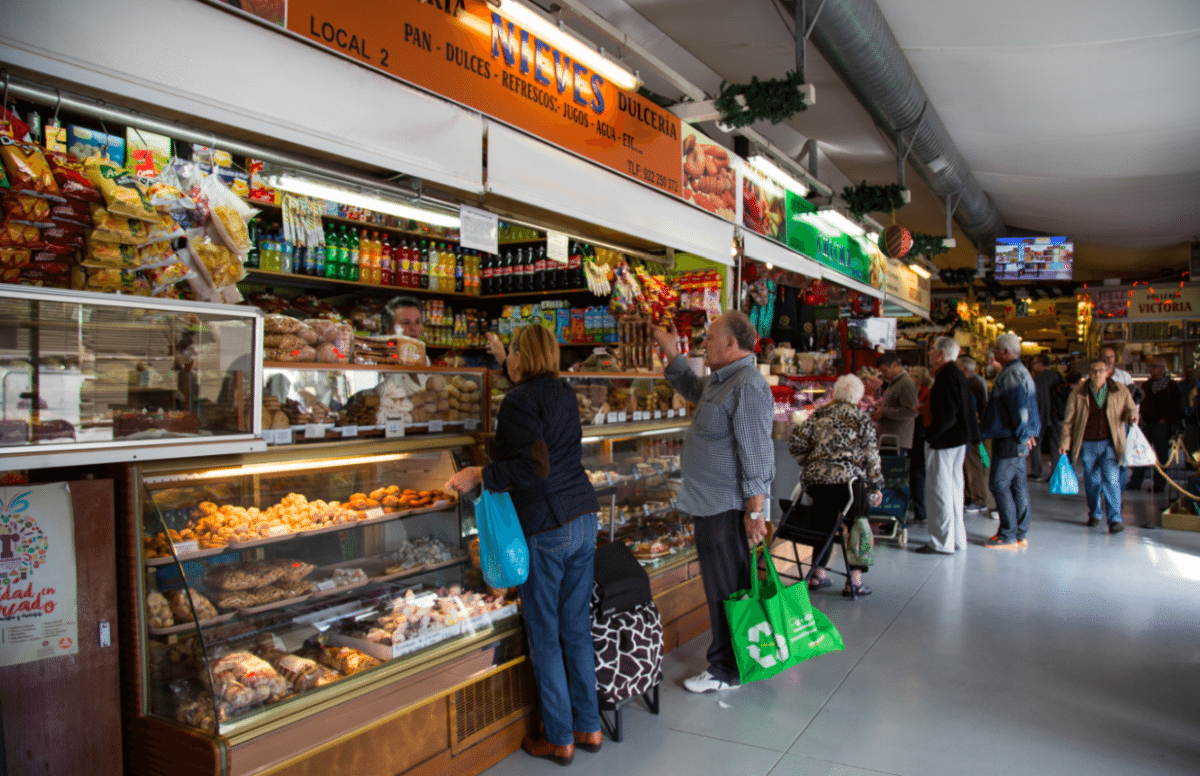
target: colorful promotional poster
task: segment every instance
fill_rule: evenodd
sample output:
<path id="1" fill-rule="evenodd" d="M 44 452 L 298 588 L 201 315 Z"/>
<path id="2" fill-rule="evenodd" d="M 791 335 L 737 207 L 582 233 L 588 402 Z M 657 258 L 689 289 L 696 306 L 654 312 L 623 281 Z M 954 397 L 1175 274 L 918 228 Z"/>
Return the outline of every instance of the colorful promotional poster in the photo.
<path id="1" fill-rule="evenodd" d="M 77 588 L 72 505 L 67 483 L 0 488 L 0 667 L 78 653 Z"/>
<path id="2" fill-rule="evenodd" d="M 725 148 L 713 142 L 693 127 L 683 124 L 682 161 L 683 197 L 705 210 L 726 219 L 737 222 L 737 165 L 733 163 L 736 157 Z"/>
<path id="3" fill-rule="evenodd" d="M 750 165 L 739 160 L 738 166 L 741 177 L 741 223 L 753 232 L 786 244 L 786 189 L 772 178 Z"/>

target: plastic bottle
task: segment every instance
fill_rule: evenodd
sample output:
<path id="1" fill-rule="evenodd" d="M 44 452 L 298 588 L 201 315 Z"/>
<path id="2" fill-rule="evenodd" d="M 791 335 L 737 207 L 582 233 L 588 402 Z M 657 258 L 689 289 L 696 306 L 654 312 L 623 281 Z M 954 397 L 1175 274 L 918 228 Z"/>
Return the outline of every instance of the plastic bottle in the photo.
<path id="1" fill-rule="evenodd" d="M 429 265 L 429 257 L 430 253 L 433 249 L 427 246 L 427 240 L 422 240 L 420 245 L 418 259 L 418 287 L 425 289 L 430 288 Z"/>
<path id="2" fill-rule="evenodd" d="M 572 288 L 570 281 L 570 263 L 575 260 L 580 249 L 578 241 L 570 241 L 568 249 L 568 259 L 567 263 L 558 265 L 556 271 L 556 281 L 558 289 L 563 290 Z"/>
<path id="3" fill-rule="evenodd" d="M 246 256 L 245 263 L 246 267 L 255 269 L 260 267 L 260 257 L 258 241 L 258 234 L 257 219 L 253 219 L 247 225 L 247 229 L 251 247 Z"/>
<path id="4" fill-rule="evenodd" d="M 380 268 L 381 270 L 380 281 L 383 285 L 392 286 L 396 285 L 395 276 L 395 265 L 394 250 L 390 240 L 390 235 L 385 235 L 380 245 Z"/>
<path id="5" fill-rule="evenodd" d="M 326 272 L 326 247 L 321 244 L 310 249 L 314 257 L 313 266 L 314 271 L 313 274 L 317 277 L 324 277 Z"/>
<path id="6" fill-rule="evenodd" d="M 495 266 L 494 262 L 495 254 L 484 254 L 482 258 L 481 289 L 481 295 L 488 296 L 494 294 L 493 283 Z"/>
<path id="7" fill-rule="evenodd" d="M 260 263 L 261 269 L 268 271 L 277 272 L 281 271 L 280 266 L 279 256 L 275 248 L 275 244 L 271 235 L 267 235 L 266 239 L 263 239 L 260 244 Z"/>
<path id="8" fill-rule="evenodd" d="M 455 257 L 454 274 L 454 291 L 457 293 L 466 293 L 466 264 L 464 252 L 460 250 Z"/>

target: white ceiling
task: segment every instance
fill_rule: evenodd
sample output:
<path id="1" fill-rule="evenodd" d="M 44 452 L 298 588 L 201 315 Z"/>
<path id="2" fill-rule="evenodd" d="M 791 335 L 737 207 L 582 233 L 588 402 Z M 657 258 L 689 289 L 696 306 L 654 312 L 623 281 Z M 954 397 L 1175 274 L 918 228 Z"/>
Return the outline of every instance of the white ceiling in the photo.
<path id="1" fill-rule="evenodd" d="M 1178 263 L 1187 242 L 1200 234 L 1200 0 L 1008 0 L 1004 3 L 936 0 L 876 0 L 918 79 L 973 174 L 1010 228 L 1076 237 L 1078 261 L 1085 277 L 1089 246 L 1094 246 L 1096 272 L 1133 275 Z M 721 82 L 780 77 L 796 66 L 791 11 L 776 0 L 582 0 L 587 5 L 713 95 Z M 891 183 L 897 179 L 893 147 L 812 44 L 808 46 L 807 80 L 817 87 L 817 104 L 780 127 L 755 125 L 784 150 L 798 154 L 806 137 L 817 138 L 824 152 L 819 177 L 839 190 L 847 182 Z M 898 213 L 901 222 L 924 232 L 944 231 L 943 207 L 909 167 L 905 182 L 915 190 L 914 202 Z M 679 91 L 642 68 L 648 87 L 672 98 Z M 951 254 L 951 265 L 973 264 L 974 250 L 966 246 Z"/>

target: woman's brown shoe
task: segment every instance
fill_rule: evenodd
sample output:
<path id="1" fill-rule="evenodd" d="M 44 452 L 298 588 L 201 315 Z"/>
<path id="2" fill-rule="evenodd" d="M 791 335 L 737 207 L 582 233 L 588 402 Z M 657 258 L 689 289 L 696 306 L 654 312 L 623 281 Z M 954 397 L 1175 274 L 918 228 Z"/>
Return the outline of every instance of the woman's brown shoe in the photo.
<path id="1" fill-rule="evenodd" d="M 576 747 L 585 751 L 592 753 L 596 753 L 600 751 L 603 740 L 603 735 L 602 731 L 597 731 L 589 733 L 582 733 L 577 731 L 573 734 Z"/>
<path id="2" fill-rule="evenodd" d="M 526 752 L 535 757 L 550 759 L 563 766 L 567 766 L 572 763 L 575 753 L 575 744 L 569 744 L 562 746 L 557 746 L 549 743 L 541 736 L 526 735 L 522 743 L 522 747 Z"/>

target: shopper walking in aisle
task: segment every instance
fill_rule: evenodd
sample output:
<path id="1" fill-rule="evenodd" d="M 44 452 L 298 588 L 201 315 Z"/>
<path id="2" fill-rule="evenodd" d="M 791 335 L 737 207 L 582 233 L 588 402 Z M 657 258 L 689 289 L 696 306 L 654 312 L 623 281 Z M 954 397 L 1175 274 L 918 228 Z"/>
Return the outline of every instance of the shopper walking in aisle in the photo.
<path id="1" fill-rule="evenodd" d="M 812 501 L 812 506 L 798 508 L 802 516 L 798 527 L 831 533 L 848 502 L 852 502 L 845 524 L 848 528 L 855 518 L 865 515 L 868 501 L 873 507 L 881 503 L 883 478 L 875 431 L 867 415 L 857 407 L 864 389 L 861 379 L 849 373 L 838 378 L 832 389 L 833 402 L 818 409 L 792 432 L 788 450 L 802 468 L 801 479 Z M 862 575 L 868 568 L 864 566 L 851 566 L 850 576 L 843 591 L 844 596 L 867 596 L 873 591 L 862 584 Z M 818 567 L 809 583 L 810 591 L 832 586 L 825 573 L 833 545 L 812 563 Z"/>
<path id="2" fill-rule="evenodd" d="M 1136 403 L 1140 403 L 1143 395 L 1141 389 L 1135 386 L 1132 377 L 1129 372 L 1116 366 L 1118 357 L 1116 349 L 1110 345 L 1104 345 L 1099 352 L 1099 358 L 1104 361 L 1109 371 L 1108 378 L 1115 382 L 1124 386 L 1130 390 Z M 1122 463 L 1119 467 L 1119 482 L 1121 490 L 1125 490 L 1129 477 L 1129 471 Z"/>
<path id="3" fill-rule="evenodd" d="M 994 353 L 1002 368 L 993 383 L 991 397 L 985 410 L 982 431 L 983 436 L 992 440 L 992 457 L 989 484 L 1000 518 L 998 533 L 985 542 L 986 547 L 1008 549 L 1027 546 L 1026 536 L 1030 525 L 1030 510 L 1025 459 L 1035 445 L 1041 429 L 1038 413 L 1037 388 L 1033 378 L 1020 360 L 1020 338 L 1010 331 L 996 338 Z"/>
<path id="4" fill-rule="evenodd" d="M 877 368 L 886 385 L 879 401 L 871 413 L 871 418 L 877 425 L 880 436 L 889 435 L 896 437 L 898 446 L 911 458 L 914 428 L 918 415 L 918 389 L 897 355 L 893 353 L 884 353 L 877 361 Z"/>
<path id="5" fill-rule="evenodd" d="M 698 404 L 681 451 L 682 484 L 676 498 L 679 509 L 694 518 L 694 538 L 709 610 L 712 638 L 707 654 L 709 668 L 684 682 L 685 689 L 695 693 L 736 688 L 741 685 L 729 628 L 724 611 L 724 601 L 735 591 L 749 588 L 751 569 L 749 543 L 757 543 L 767 536 L 763 508 L 775 473 L 773 444 L 770 437 L 774 405 L 768 385 L 756 367 L 753 352 L 756 342 L 755 330 L 747 315 L 739 311 L 728 311 L 712 322 L 705 339 L 705 364 L 713 373 L 700 379 L 692 371 L 686 358 L 678 354 L 678 332 L 653 329 L 655 338 L 669 362 L 664 375 L 683 397 Z"/>
<path id="6" fill-rule="evenodd" d="M 1186 448 L 1189 452 L 1194 452 L 1200 449 L 1200 383 L 1191 367 L 1184 367 L 1179 387 L 1183 400 L 1184 439 Z"/>
<path id="7" fill-rule="evenodd" d="M 925 524 L 927 516 L 926 497 L 925 430 L 930 416 L 928 399 L 934 378 L 927 368 L 920 366 L 913 366 L 907 370 L 918 390 L 917 401 L 918 416 L 914 423 L 913 446 L 914 455 L 910 462 L 910 497 L 912 506 L 913 522 L 919 524 Z"/>
<path id="8" fill-rule="evenodd" d="M 959 344 L 951 338 L 942 336 L 934 339 L 929 355 L 930 369 L 936 377 L 927 402 L 937 410 L 931 413 L 926 431 L 926 496 L 930 542 L 916 550 L 920 553 L 951 554 L 966 547 L 967 540 L 964 517 L 964 495 L 963 468 L 966 446 L 980 441 L 979 428 L 965 379 L 954 363 L 959 353 Z"/>
<path id="9" fill-rule="evenodd" d="M 1052 395 L 1054 390 L 1062 381 L 1062 376 L 1057 370 L 1052 368 L 1049 357 L 1044 353 L 1040 353 L 1034 357 L 1032 364 L 1032 375 L 1035 386 L 1039 421 L 1041 430 L 1040 437 L 1029 456 L 1029 478 L 1034 479 L 1049 479 L 1049 475 L 1043 469 L 1043 454 L 1051 457 L 1057 452 L 1058 434 L 1058 424 L 1054 422 L 1052 414 Z"/>
<path id="10" fill-rule="evenodd" d="M 1179 386 L 1168 372 L 1165 359 L 1160 356 L 1154 356 L 1147 360 L 1151 377 L 1144 383 L 1144 397 L 1140 403 L 1140 415 L 1146 437 L 1154 449 L 1160 463 L 1166 462 L 1172 437 L 1182 430 L 1184 400 Z M 1148 471 L 1153 470 L 1153 492 L 1161 492 L 1165 487 L 1165 481 L 1161 473 L 1152 467 L 1138 467 L 1133 472 L 1128 484 L 1128 489 L 1139 490 Z"/>
<path id="11" fill-rule="evenodd" d="M 1090 527 L 1098 525 L 1103 515 L 1100 500 L 1103 496 L 1109 531 L 1115 533 L 1124 530 L 1118 462 L 1124 453 L 1126 437 L 1126 423 L 1138 423 L 1138 409 L 1129 390 L 1110 377 L 1111 369 L 1103 359 L 1096 359 L 1089 366 L 1089 378 L 1070 394 L 1060 436 L 1060 453 L 1070 453 L 1074 462 L 1082 460 L 1088 513 L 1086 524 Z"/>
<path id="12" fill-rule="evenodd" d="M 509 391 L 499 409 L 492 451 L 493 463 L 461 469 L 445 485 L 466 494 L 481 483 L 490 491 L 509 491 L 529 547 L 529 577 L 519 589 L 544 732 L 526 736 L 521 746 L 530 754 L 567 765 L 574 759 L 576 745 L 588 751 L 598 751 L 602 742 L 589 607 L 594 579 L 594 559 L 599 503 L 582 465 L 581 429 L 575 392 L 559 377 L 559 349 L 555 336 L 542 326 L 528 326 L 515 332 L 510 353 L 499 352 L 515 387 Z"/>
<path id="13" fill-rule="evenodd" d="M 965 511 L 970 512 L 988 511 L 993 504 L 988 487 L 988 467 L 984 465 L 983 458 L 978 445 L 968 445 L 964 465 L 965 495 Z M 977 420 L 981 422 L 984 410 L 987 405 L 988 397 L 986 381 L 976 373 L 977 363 L 974 358 L 968 355 L 960 355 L 956 361 L 967 382 Z"/>

